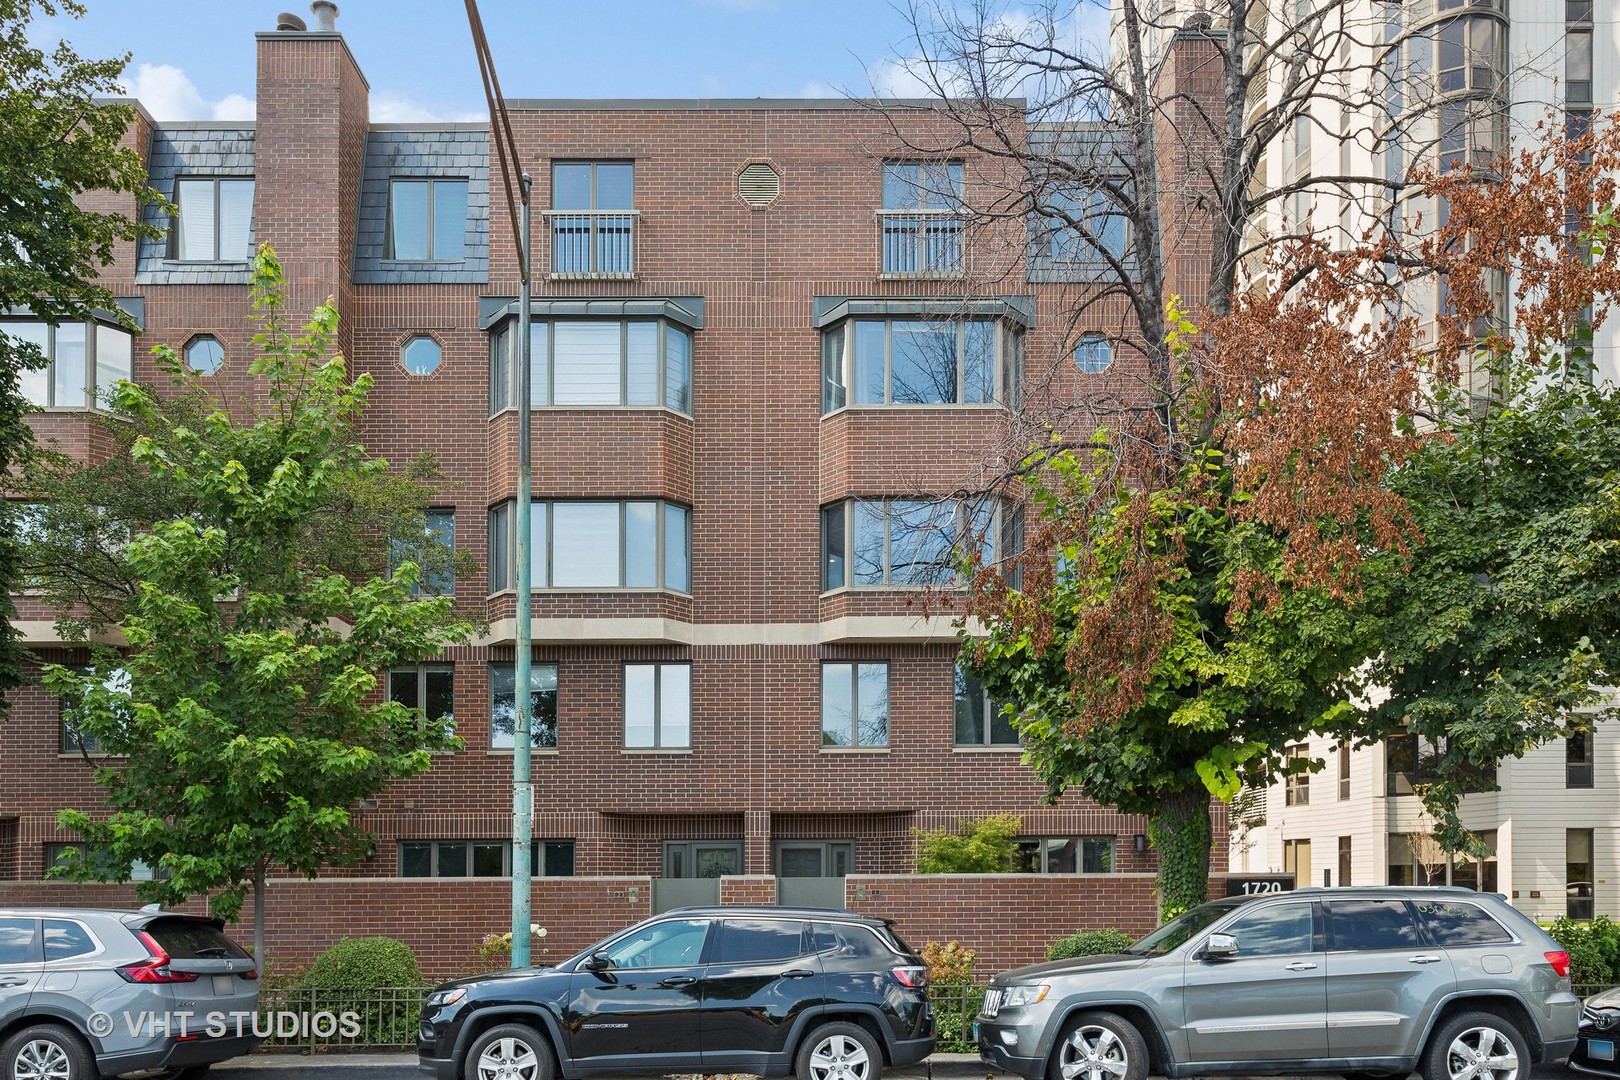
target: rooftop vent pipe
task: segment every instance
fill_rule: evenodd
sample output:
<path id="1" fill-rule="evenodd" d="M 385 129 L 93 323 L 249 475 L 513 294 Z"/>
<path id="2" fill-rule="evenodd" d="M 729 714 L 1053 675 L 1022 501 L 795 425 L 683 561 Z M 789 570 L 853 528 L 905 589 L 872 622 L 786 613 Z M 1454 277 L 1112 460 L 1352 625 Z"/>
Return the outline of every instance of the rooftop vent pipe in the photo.
<path id="1" fill-rule="evenodd" d="M 298 15 L 288 12 L 283 12 L 277 15 L 276 31 L 303 31 L 307 29 L 305 22 Z"/>
<path id="2" fill-rule="evenodd" d="M 314 20 L 314 31 L 319 32 L 335 32 L 335 20 L 338 14 L 337 5 L 329 0 L 315 0 L 310 5 Z"/>

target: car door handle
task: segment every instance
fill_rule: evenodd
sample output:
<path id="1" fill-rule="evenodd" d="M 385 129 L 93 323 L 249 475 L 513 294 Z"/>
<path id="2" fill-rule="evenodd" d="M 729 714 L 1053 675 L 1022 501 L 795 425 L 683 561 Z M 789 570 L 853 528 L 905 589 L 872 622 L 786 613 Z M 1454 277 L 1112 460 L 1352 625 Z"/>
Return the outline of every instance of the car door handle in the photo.
<path id="1" fill-rule="evenodd" d="M 678 987 L 692 984 L 697 981 L 695 977 L 689 976 L 672 976 L 661 980 L 660 985 L 664 987 Z"/>
<path id="2" fill-rule="evenodd" d="M 816 973 L 810 969 L 797 968 L 784 971 L 780 976 L 784 978 L 795 979 L 810 977 Z"/>
<path id="3" fill-rule="evenodd" d="M 1317 968 L 1317 964 L 1313 962 L 1303 961 L 1296 961 L 1285 965 L 1285 970 L 1296 971 L 1311 970 Z"/>
<path id="4" fill-rule="evenodd" d="M 1427 964 L 1441 962 L 1442 956 L 1431 954 L 1420 954 L 1408 958 L 1408 962 L 1416 964 Z"/>
<path id="5" fill-rule="evenodd" d="M 12 988 L 27 985 L 29 980 L 17 978 L 9 978 L 7 979 L 0 979 L 0 988 Z"/>

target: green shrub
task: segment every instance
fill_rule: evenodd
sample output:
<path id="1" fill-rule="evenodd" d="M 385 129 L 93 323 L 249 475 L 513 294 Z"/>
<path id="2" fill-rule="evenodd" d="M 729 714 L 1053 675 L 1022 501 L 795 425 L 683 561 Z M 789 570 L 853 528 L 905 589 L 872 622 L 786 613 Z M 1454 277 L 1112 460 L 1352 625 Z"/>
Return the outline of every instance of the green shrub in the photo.
<path id="1" fill-rule="evenodd" d="M 1059 939 L 1050 946 L 1046 955 L 1047 960 L 1060 960 L 1083 956 L 1117 953 L 1130 946 L 1135 939 L 1116 929 L 1084 931 Z"/>
<path id="2" fill-rule="evenodd" d="M 420 1001 L 412 998 L 413 1004 L 379 1000 L 374 991 L 381 988 L 422 987 L 422 977 L 413 951 L 404 943 L 388 937 L 369 937 L 342 940 L 318 956 L 298 982 L 298 989 L 309 992 L 308 1007 L 315 1011 L 353 1011 L 359 1014 L 360 1044 L 389 1045 L 413 1042 L 419 1019 Z"/>
<path id="3" fill-rule="evenodd" d="M 933 831 L 913 830 L 919 841 L 917 872 L 927 874 L 973 873 L 1003 873 L 1012 871 L 1021 818 L 1012 814 L 1001 814 L 978 819 L 960 819 L 958 832 L 947 830 Z"/>
<path id="4" fill-rule="evenodd" d="M 1570 974 L 1572 982 L 1578 985 L 1613 985 L 1620 966 L 1620 927 L 1603 915 L 1589 923 L 1563 918 L 1556 919 L 1548 929 L 1551 936 L 1570 953 L 1571 960 Z"/>

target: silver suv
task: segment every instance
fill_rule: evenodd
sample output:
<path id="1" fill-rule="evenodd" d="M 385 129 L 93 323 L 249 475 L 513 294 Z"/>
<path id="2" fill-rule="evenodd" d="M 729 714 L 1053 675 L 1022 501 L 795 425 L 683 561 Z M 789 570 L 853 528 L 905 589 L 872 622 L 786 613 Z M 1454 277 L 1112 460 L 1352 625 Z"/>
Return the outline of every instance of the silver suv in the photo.
<path id="1" fill-rule="evenodd" d="M 1017 969 L 993 978 L 974 1028 L 983 1060 L 1032 1080 L 1140 1080 L 1150 1073 L 1165 1076 L 1333 1073 L 1355 1080 L 1422 1072 L 1428 1080 L 1526 1080 L 1532 1064 L 1566 1057 L 1575 1045 L 1580 1003 L 1571 990 L 1568 952 L 1501 897 L 1459 888 L 1323 888 L 1214 901 L 1187 911 L 1120 954 L 1086 957 Z"/>
<path id="2" fill-rule="evenodd" d="M 258 1041 L 252 1031 L 258 996 L 256 967 L 252 957 L 226 937 L 219 921 L 149 908 L 138 912 L 80 909 L 0 909 L 0 1076 L 12 1080 L 88 1080 L 136 1071 L 165 1070 L 163 1076 L 188 1080 L 200 1076 L 210 1064 L 253 1051 Z"/>

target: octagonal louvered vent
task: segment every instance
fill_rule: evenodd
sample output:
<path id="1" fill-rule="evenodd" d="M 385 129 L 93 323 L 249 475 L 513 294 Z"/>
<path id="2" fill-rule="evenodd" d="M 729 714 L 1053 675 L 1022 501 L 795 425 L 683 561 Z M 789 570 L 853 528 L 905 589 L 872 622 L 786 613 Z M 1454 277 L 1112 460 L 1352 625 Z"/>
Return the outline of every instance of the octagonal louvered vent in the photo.
<path id="1" fill-rule="evenodd" d="M 738 192 L 743 201 L 754 207 L 765 207 L 775 201 L 781 194 L 781 175 L 770 165 L 759 161 L 745 167 L 739 175 Z"/>

